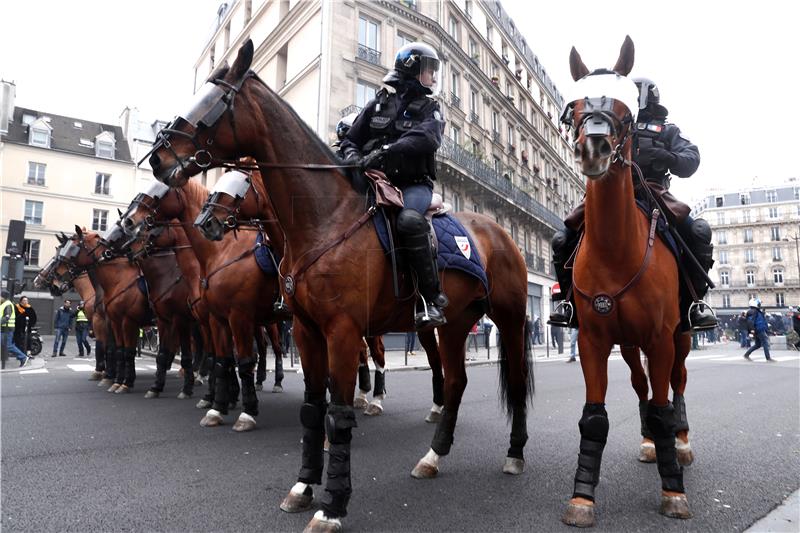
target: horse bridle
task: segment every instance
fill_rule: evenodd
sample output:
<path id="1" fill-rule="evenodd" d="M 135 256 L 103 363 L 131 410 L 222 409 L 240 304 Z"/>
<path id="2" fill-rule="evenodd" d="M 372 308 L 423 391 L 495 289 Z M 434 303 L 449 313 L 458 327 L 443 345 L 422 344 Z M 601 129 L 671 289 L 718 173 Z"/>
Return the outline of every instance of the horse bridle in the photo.
<path id="1" fill-rule="evenodd" d="M 240 229 L 250 229 L 263 231 L 263 224 L 267 219 L 252 219 L 243 221 L 238 218 L 242 204 L 246 200 L 248 193 L 252 190 L 256 197 L 257 204 L 261 204 L 261 198 L 259 193 L 253 182 L 252 172 L 248 171 L 243 171 L 247 176 L 245 179 L 248 185 L 242 196 L 233 195 L 225 191 L 213 191 L 204 205 L 203 211 L 210 207 L 224 211 L 227 215 L 222 223 L 226 227 L 233 230 Z M 217 201 L 222 193 L 234 197 L 234 203 L 230 207 L 222 204 Z"/>
<path id="2" fill-rule="evenodd" d="M 574 110 L 577 100 L 572 102 L 567 105 L 559 120 L 569 128 L 573 128 L 573 140 L 577 139 L 579 133 L 582 129 L 587 137 L 604 137 L 611 134 L 619 141 L 612 152 L 612 163 L 620 163 L 626 166 L 631 166 L 632 161 L 624 159 L 622 152 L 625 145 L 632 134 L 634 121 L 630 110 L 621 118 L 614 112 L 613 105 L 616 99 L 603 96 L 595 98 L 586 97 L 583 99 L 584 107 L 579 123 L 575 126 Z"/>

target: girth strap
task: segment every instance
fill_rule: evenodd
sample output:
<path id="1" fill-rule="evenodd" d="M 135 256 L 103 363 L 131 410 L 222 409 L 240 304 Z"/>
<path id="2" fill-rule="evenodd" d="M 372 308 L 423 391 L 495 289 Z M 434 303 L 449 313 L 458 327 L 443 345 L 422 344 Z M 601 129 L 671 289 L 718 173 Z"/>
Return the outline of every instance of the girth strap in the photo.
<path id="1" fill-rule="evenodd" d="M 113 301 L 133 287 L 133 286 L 137 284 L 138 280 L 143 277 L 141 275 L 134 278 L 132 282 L 123 289 L 112 296 L 106 303 L 107 308 Z"/>
<path id="2" fill-rule="evenodd" d="M 204 278 L 200 278 L 201 287 L 204 289 L 208 289 L 208 282 L 211 277 L 217 273 L 232 265 L 248 256 L 253 253 L 258 245 L 253 246 L 244 251 L 237 257 L 228 261 L 211 272 Z"/>

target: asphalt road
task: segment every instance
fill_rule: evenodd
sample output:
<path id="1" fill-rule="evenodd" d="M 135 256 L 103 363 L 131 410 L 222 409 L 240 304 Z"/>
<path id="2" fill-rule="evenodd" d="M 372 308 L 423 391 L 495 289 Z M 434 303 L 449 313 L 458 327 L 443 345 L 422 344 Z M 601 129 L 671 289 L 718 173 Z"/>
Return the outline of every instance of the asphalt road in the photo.
<path id="1" fill-rule="evenodd" d="M 302 375 L 286 374 L 284 394 L 262 393 L 257 430 L 239 435 L 226 426 L 213 429 L 200 427 L 196 400 L 177 401 L 178 379 L 171 371 L 164 397 L 145 401 L 143 394 L 152 377 L 152 360 L 140 358 L 136 393 L 124 396 L 109 394 L 87 381 L 89 365 L 73 358 L 58 358 L 31 372 L 2 374 L 2 530 L 8 531 L 301 531 L 312 513 L 289 515 L 277 507 L 296 479 L 301 453 L 298 413 L 302 397 Z M 536 363 L 536 393 L 529 421 L 526 473 L 515 478 L 501 473 L 510 428 L 497 403 L 497 367 L 472 367 L 451 455 L 444 459 L 438 479 L 421 481 L 410 477 L 410 469 L 427 450 L 435 427 L 422 421 L 430 405 L 429 373 L 422 371 L 393 372 L 387 375 L 388 396 L 382 418 L 358 417 L 359 426 L 354 432 L 352 463 L 354 492 L 344 528 L 353 531 L 572 531 L 559 520 L 571 492 L 579 440 L 577 424 L 583 402 L 583 383 L 579 366 L 556 360 Z M 630 386 L 627 368 L 617 355 L 611 359 L 607 404 L 611 425 L 597 496 L 597 531 L 737 531 L 746 529 L 800 487 L 800 355 L 796 352 L 776 352 L 777 364 L 766 364 L 758 351 L 752 363 L 741 359 L 738 348 L 711 346 L 690 355 L 687 405 L 696 462 L 685 471 L 685 482 L 694 517 L 683 522 L 658 515 L 660 484 L 655 465 L 636 462 L 639 422 L 636 398 Z"/>

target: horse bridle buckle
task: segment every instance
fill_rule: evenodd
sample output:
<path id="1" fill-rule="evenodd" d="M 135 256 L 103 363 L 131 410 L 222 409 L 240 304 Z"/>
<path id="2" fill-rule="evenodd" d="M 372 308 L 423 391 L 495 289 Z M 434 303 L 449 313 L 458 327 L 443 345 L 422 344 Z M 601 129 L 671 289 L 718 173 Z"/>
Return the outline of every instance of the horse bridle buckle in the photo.
<path id="1" fill-rule="evenodd" d="M 197 166 L 203 169 L 207 168 L 212 164 L 213 159 L 209 151 L 204 149 L 202 150 L 198 150 L 195 154 L 191 159 Z"/>

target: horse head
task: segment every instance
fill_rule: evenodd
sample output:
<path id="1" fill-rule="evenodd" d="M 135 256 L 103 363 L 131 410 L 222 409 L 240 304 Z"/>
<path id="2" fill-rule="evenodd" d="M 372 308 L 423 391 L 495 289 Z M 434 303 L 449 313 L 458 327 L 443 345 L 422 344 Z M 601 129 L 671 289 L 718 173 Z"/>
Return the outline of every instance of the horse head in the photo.
<path id="1" fill-rule="evenodd" d="M 604 177 L 613 163 L 618 162 L 630 164 L 633 128 L 638 107 L 638 94 L 634 82 L 627 78 L 634 62 L 634 46 L 630 37 L 626 36 L 617 61 L 613 69 L 598 69 L 590 72 L 573 46 L 570 55 L 570 69 L 573 79 L 577 82 L 576 93 L 580 97 L 567 104 L 560 120 L 573 130 L 576 158 L 580 161 L 582 173 L 592 180 Z"/>
<path id="2" fill-rule="evenodd" d="M 163 183 L 154 181 L 150 183 L 145 191 L 137 194 L 120 220 L 120 225 L 125 234 L 133 240 L 144 242 L 157 238 L 169 221 L 182 213 L 185 207 L 181 192 L 175 188 L 171 188 Z M 134 246 L 133 241 L 130 246 Z"/>
<path id="3" fill-rule="evenodd" d="M 237 149 L 237 132 L 253 130 L 254 122 L 248 118 L 256 112 L 247 97 L 241 92 L 245 81 L 256 75 L 250 70 L 254 49 L 252 41 L 248 40 L 240 49 L 237 58 L 230 68 L 225 63 L 209 76 L 208 80 L 197 92 L 189 110 L 179 115 L 166 127 L 159 132 L 153 147 L 147 156 L 154 175 L 159 181 L 175 186 L 183 186 L 189 178 L 208 168 L 219 166 L 218 161 L 235 157 Z"/>
<path id="4" fill-rule="evenodd" d="M 234 170 L 225 173 L 215 185 L 194 224 L 207 239 L 214 241 L 220 241 L 226 232 L 239 227 L 243 220 L 255 219 L 263 214 L 260 210 L 261 196 L 255 186 L 255 182 L 251 173 Z"/>

